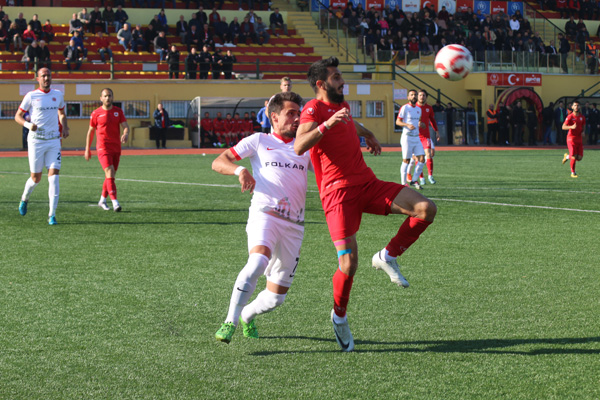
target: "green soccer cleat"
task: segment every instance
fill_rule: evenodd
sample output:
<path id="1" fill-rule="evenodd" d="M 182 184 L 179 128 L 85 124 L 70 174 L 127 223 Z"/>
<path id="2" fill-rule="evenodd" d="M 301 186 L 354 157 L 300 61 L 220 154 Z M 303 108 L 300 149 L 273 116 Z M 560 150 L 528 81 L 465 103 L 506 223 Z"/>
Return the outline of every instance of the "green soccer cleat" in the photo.
<path id="1" fill-rule="evenodd" d="M 216 332 L 215 336 L 217 340 L 222 342 L 229 343 L 230 343 L 231 340 L 234 333 L 236 329 L 235 325 L 232 323 L 223 323 L 220 329 Z"/>
<path id="2" fill-rule="evenodd" d="M 241 317 L 240 315 L 239 322 L 243 330 L 243 335 L 245 336 L 243 337 L 259 339 L 259 336 L 255 323 L 253 318 L 249 323 L 245 323 Z"/>
<path id="3" fill-rule="evenodd" d="M 28 205 L 27 201 L 21 201 L 19 205 L 19 211 L 20 215 L 25 216 L 27 212 L 27 205 Z"/>

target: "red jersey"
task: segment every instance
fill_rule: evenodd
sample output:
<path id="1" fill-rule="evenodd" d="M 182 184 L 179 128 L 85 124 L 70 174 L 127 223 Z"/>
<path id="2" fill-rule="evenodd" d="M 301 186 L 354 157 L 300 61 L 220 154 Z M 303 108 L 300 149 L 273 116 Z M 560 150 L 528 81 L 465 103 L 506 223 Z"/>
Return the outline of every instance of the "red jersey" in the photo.
<path id="1" fill-rule="evenodd" d="M 213 129 L 213 120 L 209 118 L 205 118 L 201 119 L 201 128 L 207 131 L 211 132 Z"/>
<path id="2" fill-rule="evenodd" d="M 250 119 L 244 119 L 243 122 L 242 128 L 242 132 L 247 133 L 252 133 L 254 130 L 254 125 L 252 120 Z"/>
<path id="3" fill-rule="evenodd" d="M 244 121 L 241 119 L 235 119 L 234 117 L 233 123 L 232 132 L 238 134 L 242 132 L 243 132 L 243 127 Z"/>
<path id="4" fill-rule="evenodd" d="M 102 153 L 121 153 L 121 134 L 120 128 L 122 123 L 127 121 L 122 110 L 119 107 L 113 106 L 110 110 L 105 110 L 101 107 L 93 111 L 90 118 L 90 126 L 96 129 L 96 148 L 99 154 Z"/>
<path id="5" fill-rule="evenodd" d="M 225 119 L 224 122 L 224 131 L 225 133 L 229 133 L 233 132 L 235 123 L 234 121 L 229 119 Z"/>
<path id="6" fill-rule="evenodd" d="M 365 163 L 360 146 L 360 142 L 352 116 L 346 123 L 341 122 L 325 132 L 320 141 L 310 149 L 311 159 L 315 171 L 315 175 L 321 198 L 334 189 L 363 184 L 376 178 L 374 173 Z M 345 100 L 342 104 L 327 103 L 314 98 L 305 105 L 301 114 L 300 124 L 315 122 L 319 125 L 327 120 L 338 111 L 343 108 L 351 109 L 349 105 Z"/>
<path id="7" fill-rule="evenodd" d="M 217 118 L 216 117 L 213 121 L 213 127 L 214 133 L 218 133 L 218 134 L 227 132 L 226 131 L 225 128 L 225 120 Z"/>
<path id="8" fill-rule="evenodd" d="M 430 134 L 429 123 L 433 127 L 434 131 L 438 131 L 437 123 L 435 119 L 434 112 L 431 106 L 424 104 L 423 106 L 416 104 L 421 110 L 421 121 L 427 126 L 423 128 L 419 126 L 419 137 L 430 138 Z"/>
<path id="9" fill-rule="evenodd" d="M 576 116 L 574 113 L 570 113 L 566 118 L 564 123 L 567 125 L 573 125 L 571 124 L 576 123 L 575 129 L 569 129 L 567 137 L 568 140 L 578 141 L 582 141 L 582 133 L 585 127 L 586 121 L 585 117 L 580 113 Z"/>

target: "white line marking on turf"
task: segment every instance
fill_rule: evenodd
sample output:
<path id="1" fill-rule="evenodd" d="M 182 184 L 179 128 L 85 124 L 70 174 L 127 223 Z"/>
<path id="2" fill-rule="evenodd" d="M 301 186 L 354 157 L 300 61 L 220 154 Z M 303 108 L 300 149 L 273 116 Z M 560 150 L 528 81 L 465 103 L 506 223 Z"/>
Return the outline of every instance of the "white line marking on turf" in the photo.
<path id="1" fill-rule="evenodd" d="M 528 205 L 518 204 L 503 203 L 480 201 L 466 200 L 452 199 L 430 198 L 431 200 L 440 201 L 456 202 L 477 204 L 488 205 L 505 206 L 509 207 L 530 208 L 553 210 L 569 211 L 589 213 L 600 213 L 600 210 L 589 210 L 579 209 L 565 208 L 545 206 Z"/>
<path id="2" fill-rule="evenodd" d="M 573 190 L 551 189 L 545 189 L 523 188 L 498 188 L 476 187 L 452 187 L 453 190 L 477 190 L 500 191 L 520 191 L 543 192 L 569 193 L 595 194 L 598 194 L 598 191 L 583 191 Z"/>

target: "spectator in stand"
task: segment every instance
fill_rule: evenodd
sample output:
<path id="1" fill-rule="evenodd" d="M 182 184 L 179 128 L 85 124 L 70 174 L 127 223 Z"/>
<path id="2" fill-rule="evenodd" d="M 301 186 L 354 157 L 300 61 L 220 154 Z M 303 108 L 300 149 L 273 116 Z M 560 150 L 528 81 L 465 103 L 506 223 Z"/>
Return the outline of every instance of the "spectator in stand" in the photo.
<path id="1" fill-rule="evenodd" d="M 249 22 L 249 18 L 248 17 L 244 17 L 244 19 L 240 26 L 240 38 L 242 42 L 243 43 L 248 44 L 251 40 L 251 42 L 256 43 L 256 37 L 253 24 Z"/>
<path id="2" fill-rule="evenodd" d="M 117 7 L 117 11 L 115 13 L 115 30 L 118 31 L 123 28 L 124 24 L 128 21 L 129 17 L 125 10 L 124 11 L 120 3 Z"/>
<path id="3" fill-rule="evenodd" d="M 160 31 L 158 35 L 154 40 L 154 52 L 158 54 L 159 56 L 159 61 L 164 61 L 167 54 L 168 53 L 169 45 L 164 31 Z"/>
<path id="4" fill-rule="evenodd" d="M 189 9 L 190 1 L 191 0 L 185 0 L 186 8 L 187 9 Z M 199 8 L 200 6 L 200 0 L 195 0 L 196 6 L 196 8 Z"/>
<path id="5" fill-rule="evenodd" d="M 164 31 L 166 34 L 166 29 L 160 21 L 158 15 L 154 15 L 153 19 L 150 21 L 149 26 L 152 26 L 155 32 L 159 32 Z"/>
<path id="6" fill-rule="evenodd" d="M 239 40 L 241 30 L 240 25 L 238 21 L 238 17 L 234 17 L 233 21 L 229 24 L 229 37 L 232 43 L 237 44 Z"/>
<path id="7" fill-rule="evenodd" d="M 187 39 L 186 43 L 187 47 L 187 51 L 189 52 L 192 46 L 196 48 L 199 48 L 202 44 L 203 42 L 201 38 L 200 33 L 197 29 L 197 25 L 192 25 L 190 32 L 187 35 Z"/>
<path id="8" fill-rule="evenodd" d="M 188 24 L 185 20 L 185 17 L 182 15 L 180 15 L 180 19 L 176 24 L 176 34 L 180 39 L 180 43 L 182 44 L 186 44 L 187 42 L 186 37 L 190 29 L 189 28 Z"/>
<path id="9" fill-rule="evenodd" d="M 34 63 L 39 60 L 41 54 L 38 42 L 34 39 L 26 48 L 22 60 L 25 64 L 25 72 L 29 71 L 29 65 L 31 65 L 35 71 Z"/>
<path id="10" fill-rule="evenodd" d="M 514 33 L 518 32 L 520 29 L 520 23 L 517 19 L 517 15 L 513 14 L 509 22 L 510 28 Z"/>
<path id="11" fill-rule="evenodd" d="M 235 56 L 230 49 L 228 49 L 225 56 L 223 58 L 223 68 L 224 78 L 227 79 L 232 79 L 233 64 L 237 62 L 237 60 Z"/>
<path id="12" fill-rule="evenodd" d="M 75 44 L 75 40 L 71 39 L 69 43 L 65 49 L 64 48 L 63 54 L 68 70 L 70 71 L 72 70 L 71 63 L 75 63 L 75 70 L 79 70 L 82 63 L 83 55 Z"/>
<path id="13" fill-rule="evenodd" d="M 79 19 L 77 18 L 77 14 L 73 12 L 72 17 L 72 18 L 69 22 L 69 34 L 72 35 L 77 31 L 83 34 L 83 25 Z"/>
<path id="14" fill-rule="evenodd" d="M 85 60 L 88 52 L 87 48 L 85 48 L 82 35 L 79 31 L 75 31 L 73 37 L 71 38 L 75 43 L 78 49 L 82 55 Z"/>
<path id="15" fill-rule="evenodd" d="M 172 45 L 169 52 L 167 53 L 166 57 L 169 67 L 169 79 L 173 79 L 174 76 L 177 80 L 179 77 L 179 70 L 180 54 L 175 45 Z"/>
<path id="16" fill-rule="evenodd" d="M 285 24 L 282 16 L 279 12 L 279 8 L 275 7 L 269 18 L 270 26 L 273 34 L 274 34 L 278 37 L 280 36 L 279 35 L 276 30 L 283 30 L 283 34 L 287 36 L 288 35 L 288 31 L 287 24 Z"/>
<path id="17" fill-rule="evenodd" d="M 186 79 L 195 80 L 197 76 L 198 64 L 199 60 L 199 56 L 195 47 L 193 47 L 188 55 L 185 60 L 186 66 Z"/>
<path id="18" fill-rule="evenodd" d="M 579 30 L 578 30 L 575 41 L 577 45 L 577 48 L 582 51 L 586 49 L 586 44 L 590 39 L 590 35 L 585 26 L 584 26 Z"/>
<path id="19" fill-rule="evenodd" d="M 8 31 L 8 37 L 11 38 L 13 45 L 14 52 L 20 51 L 21 53 L 23 50 L 23 46 L 22 35 L 20 31 L 16 22 L 12 22 Z"/>
<path id="20" fill-rule="evenodd" d="M 117 34 L 117 38 L 119 42 L 123 47 L 125 52 L 126 51 L 130 51 L 132 48 L 132 34 L 129 23 L 124 23 L 123 27 L 119 30 Z"/>
<path id="21" fill-rule="evenodd" d="M 27 22 L 23 16 L 23 13 L 19 13 L 17 18 L 14 21 L 16 24 L 18 28 L 20 33 L 23 34 L 23 33 L 27 28 Z"/>
<path id="22" fill-rule="evenodd" d="M 269 42 L 270 36 L 268 32 L 267 31 L 267 26 L 262 22 L 262 18 L 257 16 L 256 21 L 256 22 L 254 26 L 254 31 L 256 36 L 256 42 L 261 45 L 263 44 L 267 44 Z"/>
<path id="23" fill-rule="evenodd" d="M 549 44 L 545 49 L 545 54 L 549 55 L 548 56 L 548 59 L 549 67 L 555 67 L 559 66 L 558 57 L 558 52 L 554 44 L 554 40 L 550 40 Z"/>
<path id="24" fill-rule="evenodd" d="M 208 21 L 209 27 L 214 29 L 217 23 L 221 21 L 221 18 L 219 13 L 218 12 L 216 7 L 213 7 L 212 12 L 208 17 L 209 20 Z"/>
<path id="25" fill-rule="evenodd" d="M 90 32 L 91 31 L 90 27 L 91 19 L 91 15 L 92 14 L 88 13 L 87 8 L 83 8 L 77 15 L 77 19 L 81 22 L 84 31 Z"/>
<path id="26" fill-rule="evenodd" d="M 163 6 L 160 11 L 158 15 L 158 18 L 160 22 L 165 30 L 166 33 L 168 33 L 168 22 L 167 17 Z"/>
<path id="27" fill-rule="evenodd" d="M 144 38 L 144 32 L 143 32 L 140 24 L 137 24 L 135 28 L 132 32 L 132 51 L 134 52 L 138 52 L 139 48 L 144 51 L 148 51 L 148 45 Z"/>
<path id="28" fill-rule="evenodd" d="M 38 37 L 37 39 L 36 35 L 33 30 L 31 25 L 28 25 L 26 30 L 23 32 L 22 37 L 22 41 L 28 45 L 34 42 L 35 40 L 37 43 Z"/>
<path id="29" fill-rule="evenodd" d="M 558 34 L 559 42 L 559 50 L 561 62 L 561 68 L 563 73 L 568 74 L 568 69 L 567 62 L 568 54 L 570 50 L 570 45 L 566 37 L 561 33 Z"/>
<path id="30" fill-rule="evenodd" d="M 570 16 L 572 17 L 574 16 L 578 16 L 579 14 L 580 9 L 579 0 L 569 0 L 568 3 Z"/>
<path id="31" fill-rule="evenodd" d="M 199 61 L 199 79 L 208 79 L 208 76 L 212 62 L 212 57 L 210 53 L 209 54 L 209 49 L 207 45 L 203 45 L 202 52 L 200 52 L 198 57 Z"/>
<path id="32" fill-rule="evenodd" d="M 12 22 L 9 18 L 8 14 L 6 14 L 2 17 L 1 22 L 1 27 L 7 31 L 9 30 L 12 23 Z"/>
<path id="33" fill-rule="evenodd" d="M 196 14 L 196 19 L 198 23 L 198 28 L 200 29 L 204 24 L 208 23 L 208 17 L 205 11 L 203 6 L 200 6 L 197 13 Z"/>
<path id="34" fill-rule="evenodd" d="M 54 36 L 54 31 L 51 23 L 49 19 L 48 19 L 42 27 L 42 31 L 41 36 L 40 34 L 41 39 L 45 40 L 47 43 L 53 41 L 55 34 Z"/>
<path id="35" fill-rule="evenodd" d="M 550 101 L 549 105 L 542 110 L 542 116 L 543 128 L 544 132 L 543 145 L 552 145 L 552 130 L 554 114 L 554 103 Z"/>
<path id="36" fill-rule="evenodd" d="M 10 50 L 10 47 L 11 39 L 9 36 L 8 32 L 4 27 L 0 25 L 0 44 L 4 44 L 7 52 L 11 51 Z"/>
<path id="37" fill-rule="evenodd" d="M 105 25 L 103 19 L 102 14 L 100 11 L 98 6 L 95 6 L 93 11 L 90 14 L 90 19 L 89 30 L 93 35 L 98 27 L 101 30 L 105 30 Z"/>
<path id="38" fill-rule="evenodd" d="M 110 41 L 104 36 L 104 32 L 100 31 L 97 33 L 97 37 L 95 41 L 97 46 L 97 52 L 99 53 L 102 63 L 106 62 L 106 54 L 109 58 L 109 62 L 113 58 L 113 54 L 110 45 Z"/>
<path id="39" fill-rule="evenodd" d="M 215 48 L 215 42 L 214 42 L 212 33 L 210 31 L 208 24 L 205 24 L 201 33 L 200 31 L 200 36 L 203 43 L 207 45 L 213 49 Z"/>
<path id="40" fill-rule="evenodd" d="M 223 58 L 221 54 L 221 50 L 220 48 L 216 48 L 212 57 L 212 69 L 213 79 L 220 79 L 221 73 L 223 70 Z"/>
<path id="41" fill-rule="evenodd" d="M 598 61 L 597 46 L 590 41 L 585 44 L 585 55 L 587 58 L 587 65 L 590 74 L 598 74 Z M 589 128 L 589 123 L 588 126 Z"/>
<path id="42" fill-rule="evenodd" d="M 153 29 L 155 28 L 151 25 L 149 25 L 147 29 L 144 32 L 143 37 L 145 44 L 145 49 L 146 51 L 150 51 L 149 47 L 151 43 L 154 45 L 154 41 L 158 36 L 158 32 Z"/>
<path id="43" fill-rule="evenodd" d="M 564 29 L 568 39 L 573 40 L 574 40 L 577 33 L 577 24 L 575 21 L 573 16 L 571 16 L 569 20 L 565 23 L 565 25 Z"/>
<path id="44" fill-rule="evenodd" d="M 256 21 L 257 15 L 255 14 L 253 9 L 251 8 L 247 14 L 246 13 L 246 18 L 247 16 L 249 22 L 253 25 L 257 22 Z"/>
<path id="45" fill-rule="evenodd" d="M 41 38 L 42 32 L 42 25 L 38 18 L 38 14 L 34 14 L 32 18 L 29 22 L 28 25 L 30 25 L 37 38 Z"/>
<path id="46" fill-rule="evenodd" d="M 102 13 L 102 20 L 104 23 L 104 30 L 107 34 L 109 32 L 108 27 L 111 26 L 115 26 L 115 14 L 111 6 L 110 5 L 106 5 L 106 6 Z"/>
<path id="47" fill-rule="evenodd" d="M 218 36 L 223 44 L 232 42 L 229 36 L 229 27 L 226 21 L 226 17 L 222 17 L 221 21 L 216 24 L 214 31 L 215 35 Z"/>

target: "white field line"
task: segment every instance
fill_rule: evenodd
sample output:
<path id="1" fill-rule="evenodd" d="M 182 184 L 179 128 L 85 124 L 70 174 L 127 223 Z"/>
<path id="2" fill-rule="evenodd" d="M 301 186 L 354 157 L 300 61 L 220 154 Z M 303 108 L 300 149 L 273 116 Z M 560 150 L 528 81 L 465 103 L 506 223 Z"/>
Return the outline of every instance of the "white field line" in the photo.
<path id="1" fill-rule="evenodd" d="M 486 205 L 492 205 L 510 207 L 543 209 L 550 210 L 571 211 L 575 212 L 594 213 L 600 213 L 600 210 L 590 210 L 578 209 L 566 208 L 543 206 L 529 205 L 517 204 L 503 203 L 480 201 L 467 200 L 453 199 L 431 198 L 429 199 L 436 201 L 441 201 L 456 202 L 477 204 Z"/>

